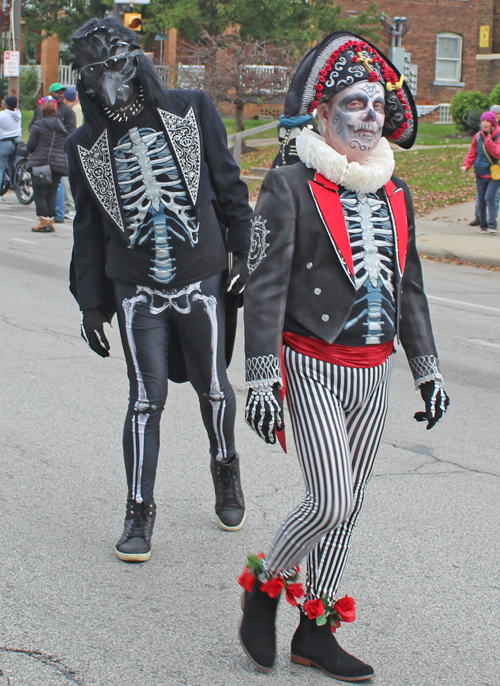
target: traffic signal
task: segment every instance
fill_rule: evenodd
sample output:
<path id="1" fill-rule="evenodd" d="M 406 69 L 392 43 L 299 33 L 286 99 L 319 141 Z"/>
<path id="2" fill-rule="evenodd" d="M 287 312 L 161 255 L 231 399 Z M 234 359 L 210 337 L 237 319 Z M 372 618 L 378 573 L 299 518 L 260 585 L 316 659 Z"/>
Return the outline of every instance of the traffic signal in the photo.
<path id="1" fill-rule="evenodd" d="M 137 31 L 142 31 L 142 15 L 139 13 L 124 13 L 124 26 L 132 30 Z"/>

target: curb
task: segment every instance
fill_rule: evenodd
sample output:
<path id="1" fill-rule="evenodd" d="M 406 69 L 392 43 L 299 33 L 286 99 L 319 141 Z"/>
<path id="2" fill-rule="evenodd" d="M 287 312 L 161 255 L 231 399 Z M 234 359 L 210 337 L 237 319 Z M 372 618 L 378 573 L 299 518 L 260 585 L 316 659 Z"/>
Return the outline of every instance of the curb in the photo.
<path id="1" fill-rule="evenodd" d="M 480 256 L 460 252 L 454 253 L 444 248 L 433 246 L 426 247 L 422 249 L 417 245 L 418 254 L 422 258 L 436 258 L 444 260 L 451 260 L 463 263 L 486 267 L 500 267 L 500 258 Z"/>

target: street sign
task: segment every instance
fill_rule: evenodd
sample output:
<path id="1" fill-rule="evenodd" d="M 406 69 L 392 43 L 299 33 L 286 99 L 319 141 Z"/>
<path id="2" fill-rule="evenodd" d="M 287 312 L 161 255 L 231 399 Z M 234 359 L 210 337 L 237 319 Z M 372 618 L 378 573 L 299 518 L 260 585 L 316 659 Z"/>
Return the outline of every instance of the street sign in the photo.
<path id="1" fill-rule="evenodd" d="M 19 77 L 20 73 L 20 51 L 4 51 L 4 56 L 3 73 L 4 77 Z"/>

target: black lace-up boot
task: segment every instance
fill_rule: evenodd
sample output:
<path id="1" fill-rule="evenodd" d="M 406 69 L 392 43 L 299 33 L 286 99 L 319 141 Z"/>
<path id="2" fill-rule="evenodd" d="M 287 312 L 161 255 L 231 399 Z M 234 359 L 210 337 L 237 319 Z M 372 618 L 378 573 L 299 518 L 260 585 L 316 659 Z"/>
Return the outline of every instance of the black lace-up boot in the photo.
<path id="1" fill-rule="evenodd" d="M 242 599 L 243 618 L 239 632 L 240 642 L 245 652 L 254 665 L 263 672 L 269 672 L 274 664 L 276 649 L 276 631 L 275 626 L 277 609 L 280 596 L 272 599 L 267 593 L 260 591 L 261 581 L 256 581 L 252 592 L 245 591 Z"/>
<path id="2" fill-rule="evenodd" d="M 216 500 L 215 507 L 216 517 L 218 525 L 224 530 L 229 531 L 237 531 L 242 528 L 245 518 L 245 503 L 240 481 L 239 458 L 238 454 L 235 454 L 234 458 L 228 463 L 211 459 L 211 470 L 215 491 Z"/>
<path id="3" fill-rule="evenodd" d="M 153 499 L 148 503 L 138 503 L 128 499 L 126 509 L 126 514 L 123 533 L 116 545 L 115 552 L 119 559 L 129 562 L 143 562 L 149 560 L 151 556 L 151 541 L 156 513 L 156 506 Z"/>
<path id="4" fill-rule="evenodd" d="M 330 621 L 322 626 L 318 626 L 315 619 L 310 619 L 301 611 L 300 623 L 294 634 L 291 645 L 291 661 L 300 665 L 316 667 L 328 676 L 338 680 L 350 682 L 356 682 L 371 679 L 374 675 L 373 668 L 346 652 L 338 643 L 331 630 Z"/>

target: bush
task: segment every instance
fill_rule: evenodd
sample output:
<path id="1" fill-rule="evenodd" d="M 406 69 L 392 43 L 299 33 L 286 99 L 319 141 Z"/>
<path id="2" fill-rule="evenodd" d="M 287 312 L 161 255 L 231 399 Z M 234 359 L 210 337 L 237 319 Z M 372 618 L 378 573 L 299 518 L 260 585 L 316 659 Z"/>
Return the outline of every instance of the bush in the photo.
<path id="1" fill-rule="evenodd" d="M 500 105 L 500 84 L 497 84 L 492 90 L 490 94 L 490 106 L 495 105 Z"/>
<path id="2" fill-rule="evenodd" d="M 19 108 L 25 110 L 34 110 L 37 105 L 37 95 L 39 87 L 38 76 L 38 71 L 33 67 L 22 69 L 20 77 L 20 97 Z"/>
<path id="3" fill-rule="evenodd" d="M 466 129 L 467 130 L 474 133 L 478 132 L 481 127 L 481 116 L 485 109 L 472 108 L 474 109 L 469 110 L 466 116 L 464 121 Z"/>
<path id="4" fill-rule="evenodd" d="M 454 95 L 451 102 L 450 113 L 455 123 L 459 130 L 464 131 L 468 130 L 467 117 L 468 113 L 472 110 L 480 110 L 481 113 L 489 109 L 490 105 L 490 101 L 488 96 L 478 91 L 472 91 L 470 92 L 461 92 Z"/>

